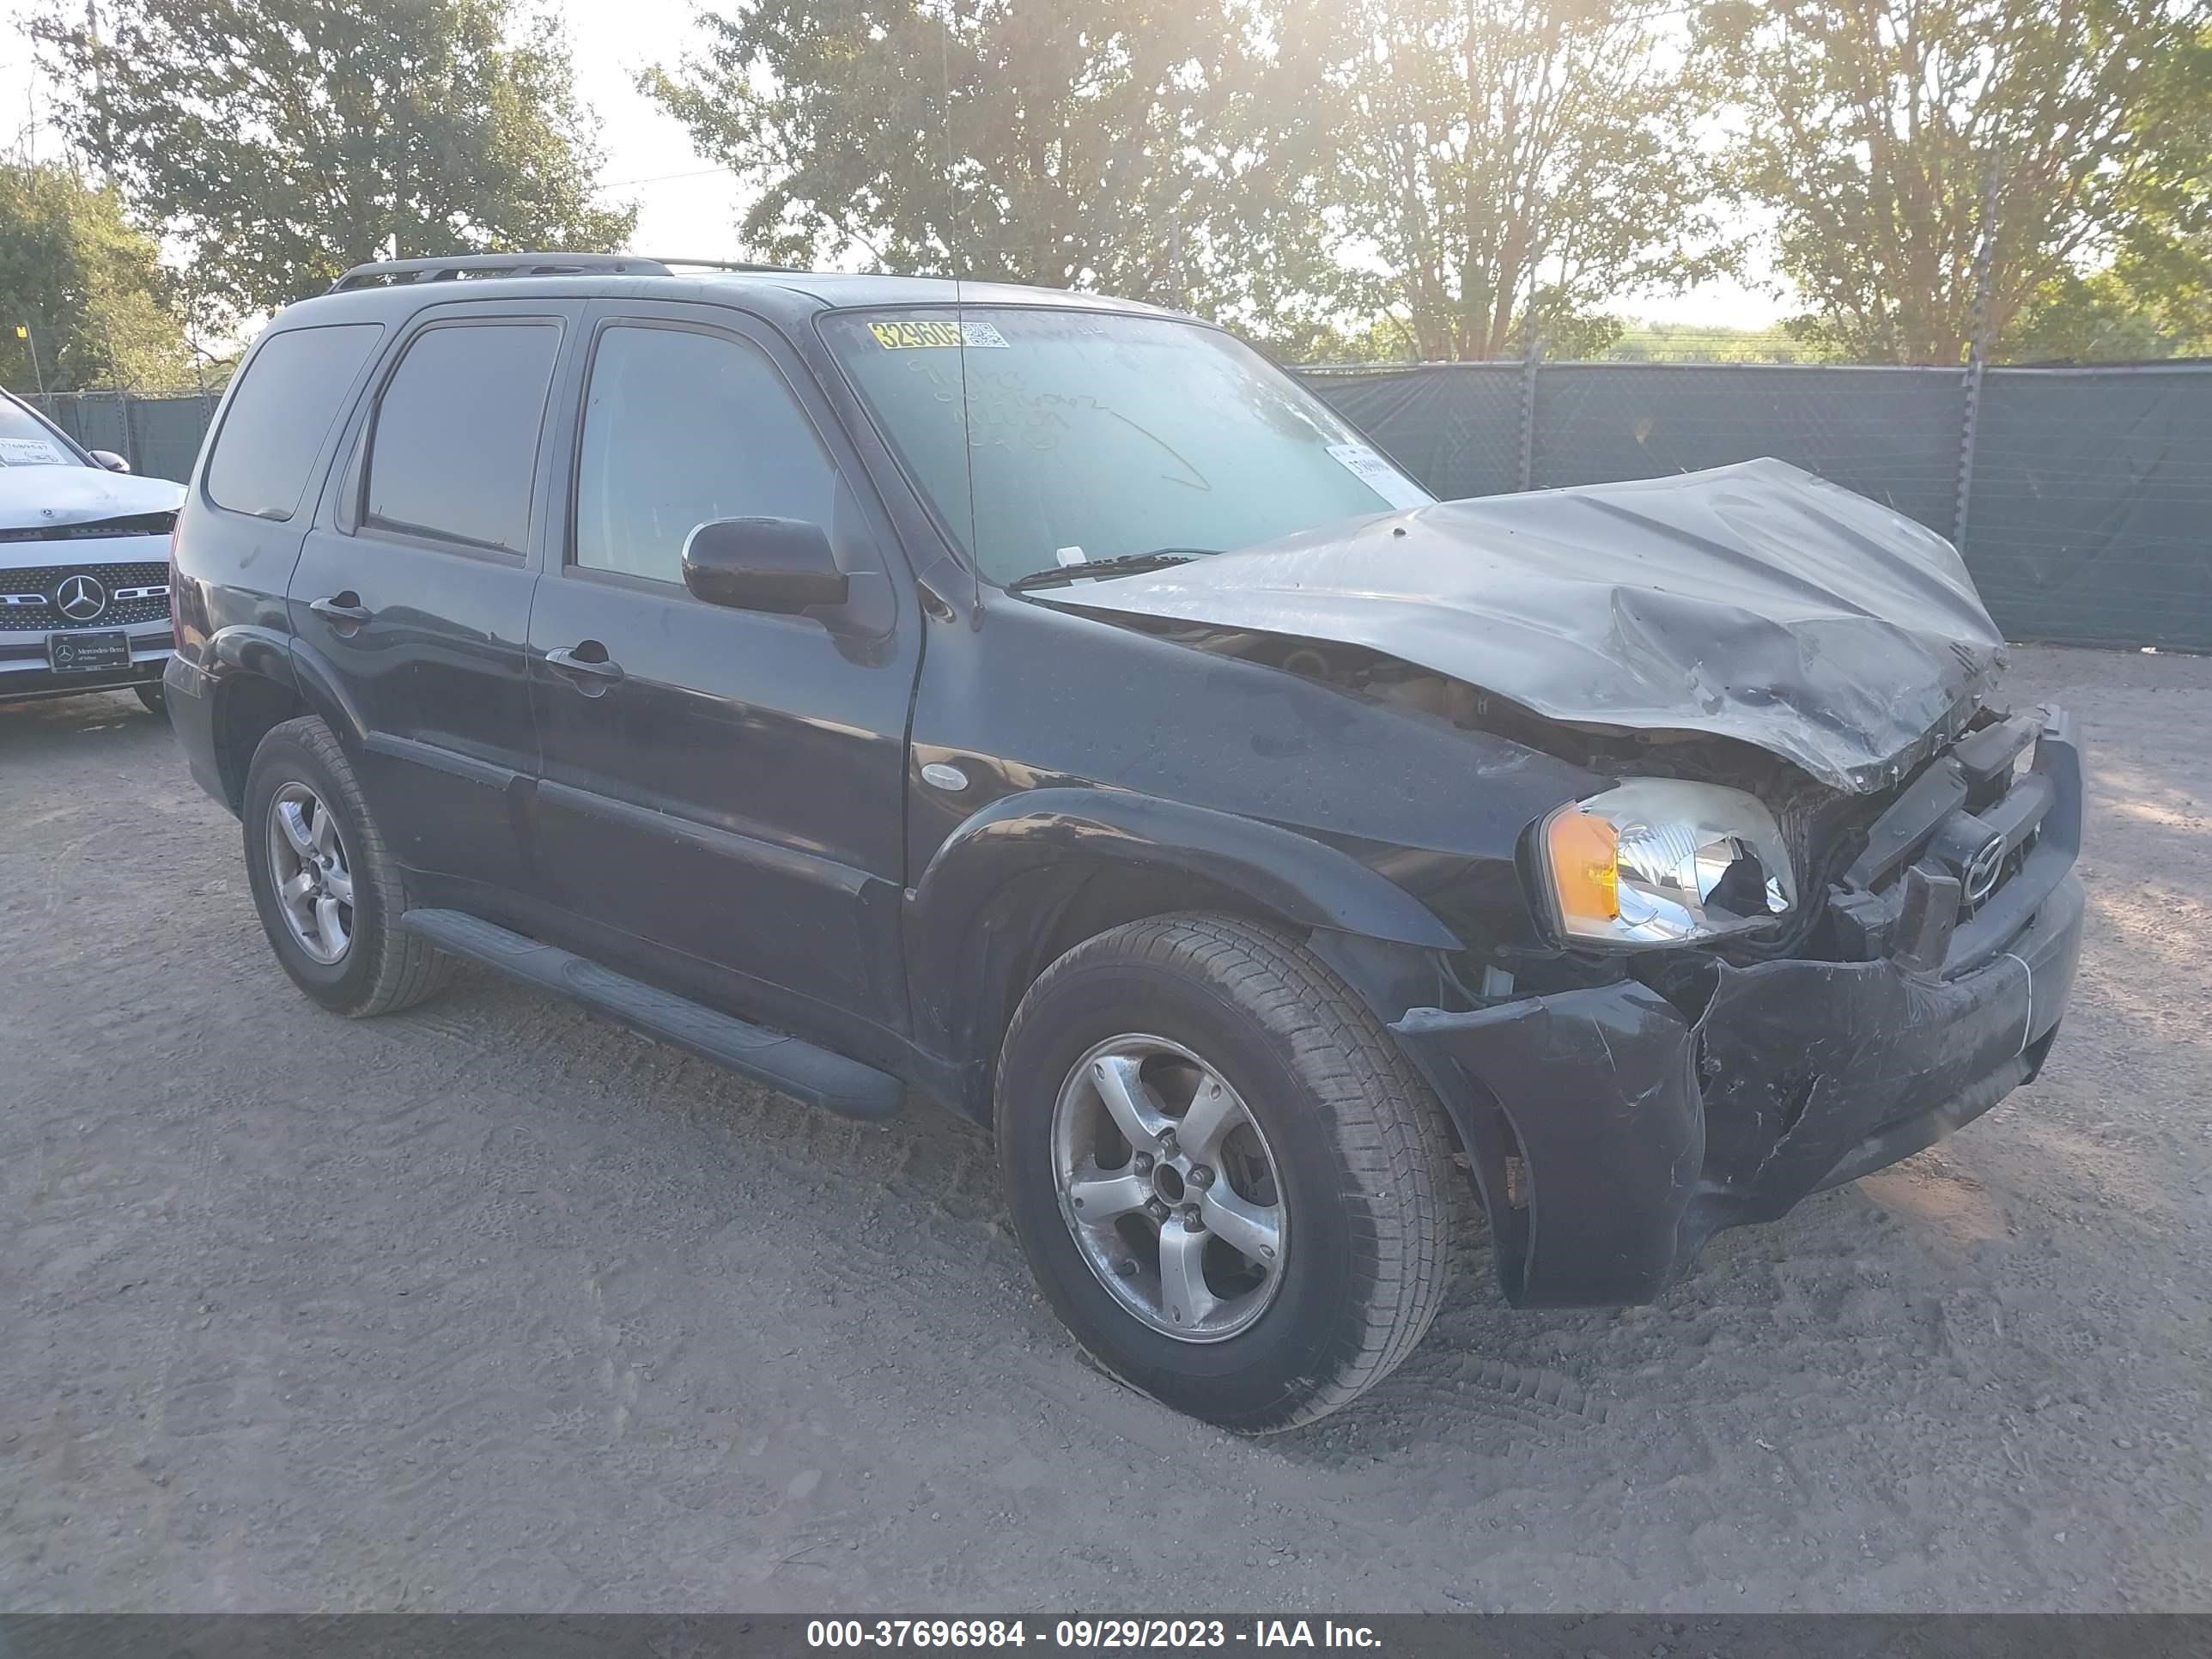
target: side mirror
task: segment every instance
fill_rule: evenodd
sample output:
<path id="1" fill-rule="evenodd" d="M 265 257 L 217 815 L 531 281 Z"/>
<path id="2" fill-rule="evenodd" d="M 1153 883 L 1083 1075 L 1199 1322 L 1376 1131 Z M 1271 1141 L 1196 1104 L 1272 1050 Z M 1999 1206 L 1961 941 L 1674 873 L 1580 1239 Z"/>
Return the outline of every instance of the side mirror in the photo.
<path id="1" fill-rule="evenodd" d="M 117 473 L 129 473 L 131 470 L 129 461 L 121 455 L 111 451 L 95 449 L 88 452 L 94 461 L 105 469 Z"/>
<path id="2" fill-rule="evenodd" d="M 706 603 L 738 609 L 792 615 L 811 606 L 844 604 L 849 595 L 848 580 L 836 564 L 825 529 L 812 522 L 781 518 L 733 518 L 702 523 L 689 534 L 682 550 L 682 571 L 688 591 Z"/>

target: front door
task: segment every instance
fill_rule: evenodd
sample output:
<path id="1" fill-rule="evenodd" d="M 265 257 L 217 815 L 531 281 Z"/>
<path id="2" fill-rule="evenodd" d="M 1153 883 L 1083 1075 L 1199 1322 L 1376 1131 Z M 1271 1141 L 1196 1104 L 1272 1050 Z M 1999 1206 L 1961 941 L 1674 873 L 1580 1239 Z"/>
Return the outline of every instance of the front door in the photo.
<path id="1" fill-rule="evenodd" d="M 539 586 L 529 629 L 531 690 L 543 748 L 531 841 L 545 898 L 595 931 L 595 949 L 696 994 L 702 974 L 732 1008 L 834 1041 L 858 1024 L 900 1028 L 905 1007 L 897 944 L 906 720 L 919 659 L 918 623 L 880 511 L 805 373 L 774 334 L 719 309 L 607 303 L 595 309 L 569 491 L 573 511 L 563 556 Z M 683 585 L 679 551 L 697 524 L 743 515 L 799 519 L 823 526 L 851 583 L 851 599 L 836 611 L 778 616 L 699 601 Z"/>
<path id="2" fill-rule="evenodd" d="M 303 667 L 327 677 L 362 729 L 357 763 L 370 806 L 393 854 L 444 898 L 500 916 L 527 880 L 520 859 L 521 796 L 537 758 L 523 653 L 538 568 L 536 541 L 550 517 L 541 483 L 547 416 L 566 344 L 582 319 L 583 301 L 495 302 L 431 307 L 390 355 L 349 439 L 338 478 L 309 533 L 289 588 L 291 621 Z"/>

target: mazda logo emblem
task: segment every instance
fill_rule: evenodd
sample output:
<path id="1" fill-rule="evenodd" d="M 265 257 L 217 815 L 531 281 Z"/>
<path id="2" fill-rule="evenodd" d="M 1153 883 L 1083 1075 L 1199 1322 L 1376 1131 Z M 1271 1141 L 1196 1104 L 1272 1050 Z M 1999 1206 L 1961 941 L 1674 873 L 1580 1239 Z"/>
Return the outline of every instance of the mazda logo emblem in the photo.
<path id="1" fill-rule="evenodd" d="M 2002 837 L 1993 837 L 1978 850 L 1969 861 L 1964 872 L 1964 888 L 1968 902 L 1979 903 L 1992 890 L 2002 870 L 2007 849 Z"/>
<path id="2" fill-rule="evenodd" d="M 104 587 L 96 580 L 80 573 L 67 578 L 55 589 L 53 599 L 55 608 L 66 618 L 74 622 L 88 622 L 99 617 L 107 607 L 108 596 Z"/>

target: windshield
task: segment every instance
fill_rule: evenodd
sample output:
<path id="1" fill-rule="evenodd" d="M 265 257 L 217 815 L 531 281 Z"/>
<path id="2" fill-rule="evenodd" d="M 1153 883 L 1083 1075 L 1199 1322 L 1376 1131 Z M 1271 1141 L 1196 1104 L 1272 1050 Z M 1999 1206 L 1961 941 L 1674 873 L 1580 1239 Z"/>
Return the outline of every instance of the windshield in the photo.
<path id="1" fill-rule="evenodd" d="M 86 464 L 33 412 L 11 399 L 0 397 L 0 466 L 52 465 L 82 465 Z"/>
<path id="2" fill-rule="evenodd" d="M 1329 521 L 1429 502 L 1431 498 L 1318 401 L 1248 347 L 1214 329 L 1158 317 L 994 306 L 948 312 L 837 313 L 823 324 L 830 343 L 950 532 L 966 547 L 983 578 L 1002 586 L 1041 571 L 1170 550 L 1183 556 L 1243 549 Z"/>

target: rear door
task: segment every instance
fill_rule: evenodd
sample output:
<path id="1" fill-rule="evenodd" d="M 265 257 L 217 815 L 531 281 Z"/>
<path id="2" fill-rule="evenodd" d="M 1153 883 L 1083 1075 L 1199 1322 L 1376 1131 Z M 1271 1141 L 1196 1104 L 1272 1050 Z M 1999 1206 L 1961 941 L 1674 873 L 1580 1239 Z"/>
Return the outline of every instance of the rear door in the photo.
<path id="1" fill-rule="evenodd" d="M 181 586 L 173 598 L 180 656 L 200 673 L 216 679 L 246 662 L 266 672 L 265 659 L 285 652 L 283 607 L 316 498 L 308 486 L 320 477 L 361 382 L 389 336 L 382 321 L 271 328 L 253 345 L 229 391 L 182 513 L 173 551 Z"/>
<path id="2" fill-rule="evenodd" d="M 708 969 L 731 1005 L 818 1036 L 850 1037 L 848 1024 L 901 1024 L 905 1004 L 897 952 L 906 719 L 920 655 L 918 620 L 887 525 L 820 393 L 774 331 L 719 307 L 607 302 L 595 306 L 569 490 L 574 518 L 562 557 L 550 560 L 530 623 L 532 687 L 544 759 L 533 811 L 533 848 L 549 898 L 596 933 L 596 949 L 696 992 Z M 780 616 L 707 605 L 683 586 L 679 551 L 692 528 L 712 519 L 760 515 L 805 520 L 825 527 L 853 595 L 836 612 Z"/>
<path id="3" fill-rule="evenodd" d="M 525 884 L 518 823 L 537 750 L 523 658 L 542 540 L 553 518 L 544 491 L 549 410 L 583 301 L 489 301 L 437 307 L 419 314 L 387 357 L 348 435 L 347 459 L 307 538 L 289 593 L 301 670 L 325 677 L 364 732 L 359 765 L 372 809 L 396 857 L 455 902 L 500 915 Z"/>

